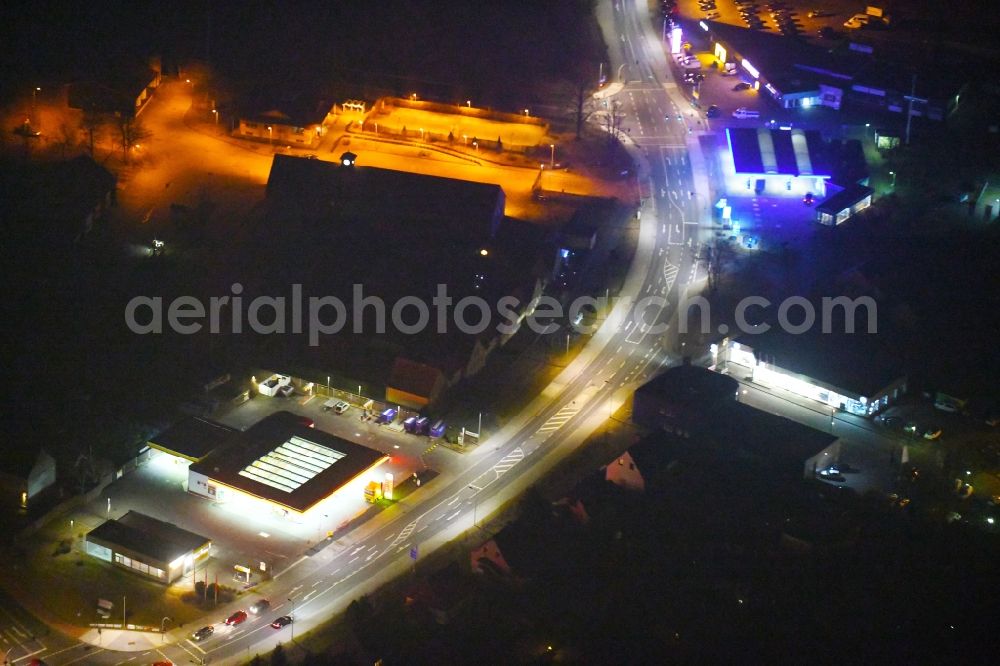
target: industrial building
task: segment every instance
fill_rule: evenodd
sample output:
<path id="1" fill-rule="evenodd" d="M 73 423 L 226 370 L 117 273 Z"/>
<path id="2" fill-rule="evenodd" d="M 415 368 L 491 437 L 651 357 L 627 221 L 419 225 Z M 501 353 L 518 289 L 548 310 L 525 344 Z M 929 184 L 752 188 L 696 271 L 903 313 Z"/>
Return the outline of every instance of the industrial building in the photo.
<path id="1" fill-rule="evenodd" d="M 88 554 L 155 581 L 167 584 L 172 583 L 193 569 L 199 561 L 209 555 L 212 542 L 207 538 L 135 511 L 130 511 L 117 520 L 108 520 L 86 534 L 86 550 Z"/>
<path id="2" fill-rule="evenodd" d="M 554 270 L 556 251 L 542 227 L 505 217 L 505 195 L 501 186 L 356 165 L 356 156 L 346 152 L 339 163 L 275 155 L 267 185 L 267 222 L 257 230 L 256 246 L 247 250 L 259 255 L 263 281 L 274 270 L 283 282 L 301 283 L 305 292 L 335 296 L 356 308 L 352 329 L 328 335 L 300 355 L 302 365 L 328 369 L 316 375 L 350 378 L 334 388 L 353 391 L 361 383 L 371 396 L 414 409 L 429 408 L 450 387 L 482 370 L 489 355 L 511 337 L 493 324 L 482 329 L 436 322 L 410 328 L 418 307 L 400 307 L 406 302 L 436 303 L 442 289 L 454 305 L 472 295 L 492 304 L 512 296 L 516 327 L 535 306 Z M 389 312 L 379 316 L 377 307 L 357 307 L 376 294 Z"/>

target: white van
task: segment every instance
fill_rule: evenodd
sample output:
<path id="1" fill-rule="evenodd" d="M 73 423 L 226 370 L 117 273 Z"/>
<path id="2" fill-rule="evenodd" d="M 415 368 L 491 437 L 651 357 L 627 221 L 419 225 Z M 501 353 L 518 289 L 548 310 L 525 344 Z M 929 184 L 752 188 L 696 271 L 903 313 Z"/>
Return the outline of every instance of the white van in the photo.
<path id="1" fill-rule="evenodd" d="M 759 118 L 760 115 L 758 111 L 750 109 L 743 107 L 741 107 L 732 112 L 732 117 L 739 119 L 754 119 Z"/>

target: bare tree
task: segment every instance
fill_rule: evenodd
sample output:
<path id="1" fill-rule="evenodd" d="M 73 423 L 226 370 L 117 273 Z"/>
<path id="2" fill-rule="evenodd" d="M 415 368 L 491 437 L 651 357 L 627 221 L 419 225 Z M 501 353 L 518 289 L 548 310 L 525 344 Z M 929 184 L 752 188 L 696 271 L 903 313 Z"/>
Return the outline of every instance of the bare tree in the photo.
<path id="1" fill-rule="evenodd" d="M 77 148 L 79 141 L 78 128 L 74 125 L 66 123 L 62 123 L 59 128 L 59 132 L 57 136 L 57 145 L 60 149 L 61 159 L 66 159 L 68 152 L 73 151 Z"/>
<path id="2" fill-rule="evenodd" d="M 624 117 L 621 111 L 621 104 L 617 100 L 612 102 L 602 119 L 603 125 L 608 134 L 609 150 L 613 152 L 618 143 L 621 131 L 621 124 Z"/>
<path id="3" fill-rule="evenodd" d="M 128 164 L 128 156 L 130 149 L 140 142 L 150 137 L 151 133 L 145 128 L 137 118 L 123 115 L 117 119 L 121 143 L 123 150 L 123 162 Z"/>
<path id="4" fill-rule="evenodd" d="M 716 238 L 714 240 L 703 245 L 697 258 L 706 269 L 709 292 L 713 295 L 717 292 L 722 276 L 727 264 L 731 262 L 733 255 L 733 249 L 728 239 Z"/>
<path id="5" fill-rule="evenodd" d="M 105 122 L 103 115 L 92 108 L 84 110 L 81 121 L 81 125 L 87 136 L 89 152 L 92 159 L 94 156 L 95 135 L 100 132 Z"/>

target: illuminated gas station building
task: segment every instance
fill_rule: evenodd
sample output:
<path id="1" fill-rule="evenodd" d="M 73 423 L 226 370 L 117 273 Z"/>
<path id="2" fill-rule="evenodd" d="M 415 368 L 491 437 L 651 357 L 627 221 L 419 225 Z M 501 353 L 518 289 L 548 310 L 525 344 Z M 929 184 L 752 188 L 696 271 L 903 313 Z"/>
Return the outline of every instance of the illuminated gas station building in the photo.
<path id="1" fill-rule="evenodd" d="M 825 196 L 830 170 L 824 142 L 818 131 L 787 128 L 758 128 L 730 127 L 725 130 L 728 150 L 721 161 L 728 193 L 732 195 L 747 194 L 800 197 L 810 192 L 819 199 Z"/>
<path id="2" fill-rule="evenodd" d="M 373 481 L 383 484 L 383 476 L 376 469 L 390 458 L 381 452 L 305 425 L 292 418 L 265 418 L 237 437 L 228 445 L 217 449 L 188 468 L 188 492 L 223 504 L 238 503 L 249 511 L 260 511 L 278 515 L 297 523 L 304 523 L 313 515 L 323 516 L 340 497 L 355 502 L 365 496 L 366 487 Z"/>

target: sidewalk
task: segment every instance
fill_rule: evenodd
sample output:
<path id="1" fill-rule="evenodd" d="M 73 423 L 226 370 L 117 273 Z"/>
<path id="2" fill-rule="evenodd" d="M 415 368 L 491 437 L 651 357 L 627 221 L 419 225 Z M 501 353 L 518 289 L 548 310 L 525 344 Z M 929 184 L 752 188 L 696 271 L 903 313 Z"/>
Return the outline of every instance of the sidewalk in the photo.
<path id="1" fill-rule="evenodd" d="M 181 641 L 187 636 L 187 632 L 180 630 L 176 630 L 162 634 L 158 632 L 104 628 L 90 628 L 78 637 L 80 641 L 112 651 L 135 652 L 161 648 L 167 645 Z"/>

